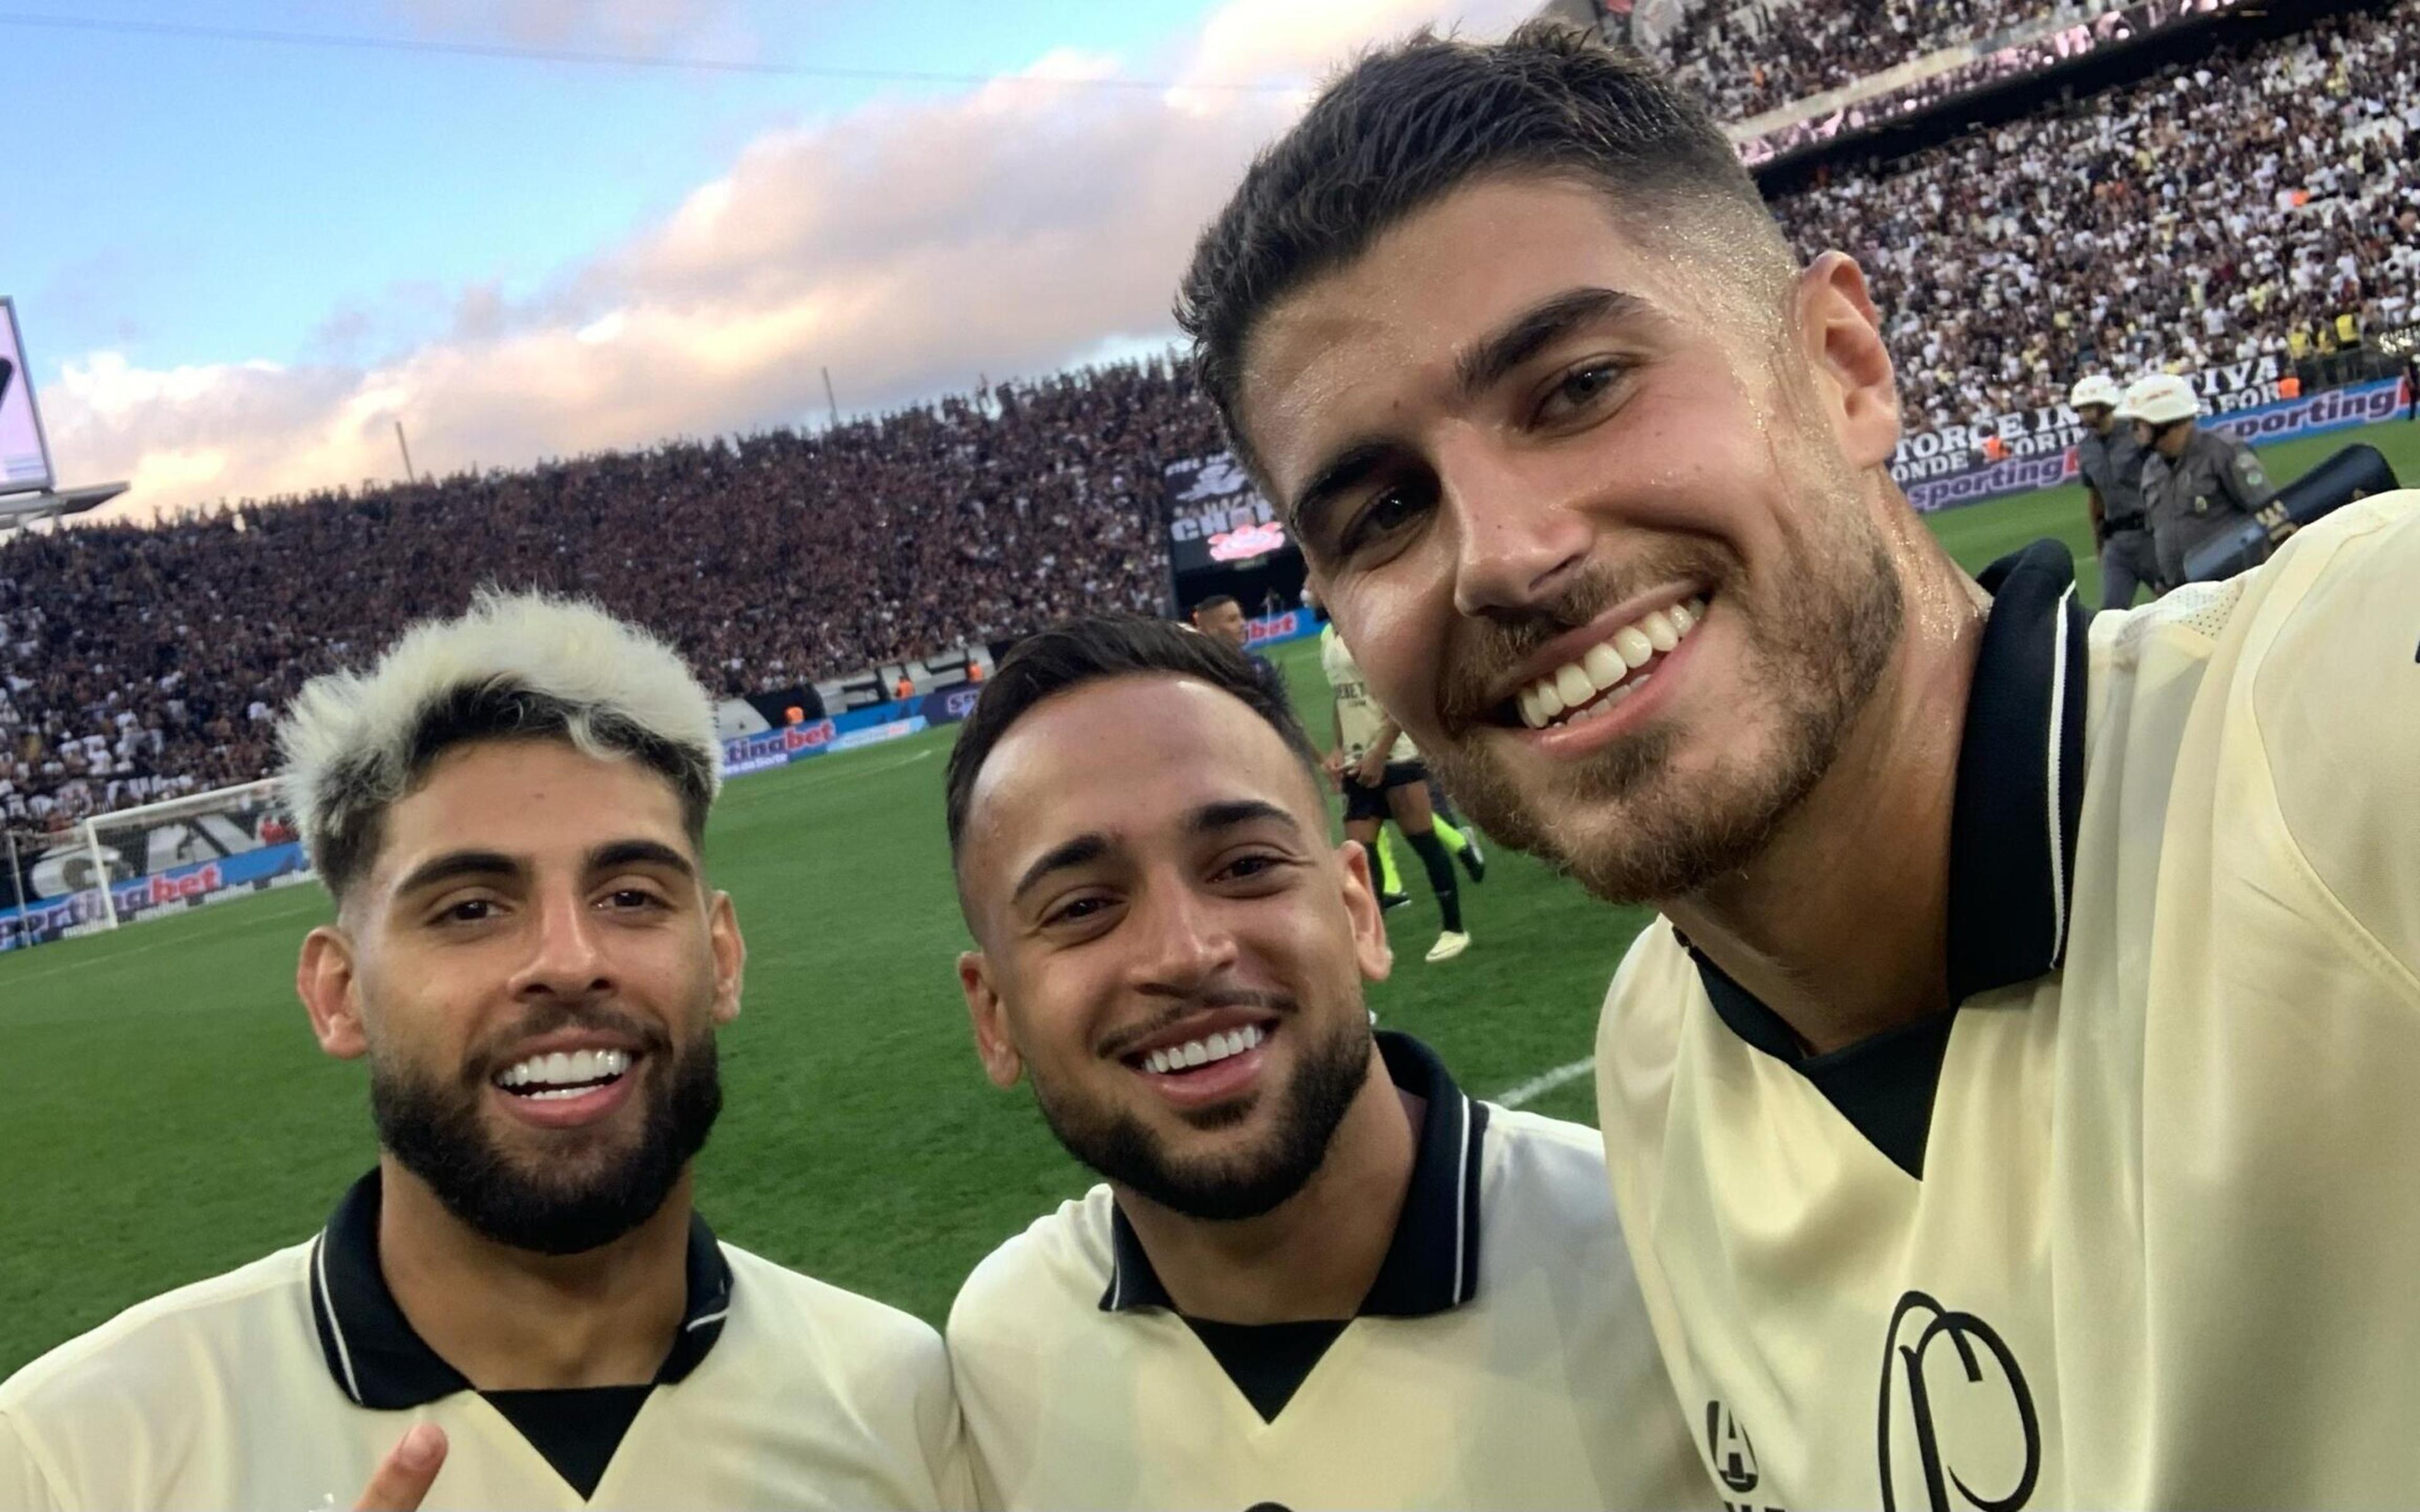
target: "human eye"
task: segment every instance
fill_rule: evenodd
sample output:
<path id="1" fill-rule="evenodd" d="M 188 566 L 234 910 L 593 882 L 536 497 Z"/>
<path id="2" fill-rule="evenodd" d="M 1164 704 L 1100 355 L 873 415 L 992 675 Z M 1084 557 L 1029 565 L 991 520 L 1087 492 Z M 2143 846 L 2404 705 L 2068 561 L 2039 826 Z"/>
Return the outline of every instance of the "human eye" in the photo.
<path id="1" fill-rule="evenodd" d="M 1623 363 L 1606 359 L 1595 359 L 1569 370 L 1551 386 L 1538 407 L 1535 423 L 1545 426 L 1584 418 L 1601 407 L 1627 370 Z"/>
<path id="2" fill-rule="evenodd" d="M 1292 864 L 1290 857 L 1264 850 L 1239 854 L 1220 861 L 1212 876 L 1213 883 L 1246 884 L 1273 881 Z"/>
<path id="3" fill-rule="evenodd" d="M 473 895 L 455 898 L 442 903 L 433 910 L 428 922 L 437 927 L 459 927 L 473 926 L 490 921 L 500 917 L 502 910 L 499 901 L 489 897 Z"/>
<path id="4" fill-rule="evenodd" d="M 1429 511 L 1432 491 L 1421 486 L 1397 484 L 1384 486 L 1373 494 L 1368 503 L 1348 522 L 1340 538 L 1340 549 L 1348 558 L 1392 543 L 1408 532 Z"/>

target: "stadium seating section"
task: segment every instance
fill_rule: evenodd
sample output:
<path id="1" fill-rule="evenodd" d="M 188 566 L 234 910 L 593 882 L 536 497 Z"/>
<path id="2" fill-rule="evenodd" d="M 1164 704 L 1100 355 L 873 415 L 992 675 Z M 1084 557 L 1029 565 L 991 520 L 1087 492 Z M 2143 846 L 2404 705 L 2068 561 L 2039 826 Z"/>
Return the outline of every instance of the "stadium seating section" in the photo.
<path id="1" fill-rule="evenodd" d="M 1076 608 L 1160 609 L 1168 580 L 1156 482 L 1163 463 L 1217 448 L 1216 417 L 1178 368 L 1159 362 L 1074 373 L 956 397 L 816 435 L 783 431 L 377 489 L 236 505 L 159 529 L 88 528 L 0 544 L 0 823 L 42 823 L 269 773 L 272 713 L 310 675 L 366 654 L 414 616 L 455 609 L 483 580 L 579 591 L 659 629 L 726 693 L 798 684 L 954 644 L 1023 631 Z M 2420 270 L 2420 0 L 2325 23 L 2299 38 L 2201 63 L 1795 193 L 1776 208 L 1800 250 L 1847 249 L 1869 270 L 1900 363 L 1912 428 L 2054 402 L 2081 370 L 2133 373 L 2281 349 L 2348 312 L 2370 331 L 2410 323 Z M 1825 87 L 1940 42 L 1962 40 L 2044 12 L 2039 0 L 1859 0 L 1754 33 L 1729 8 L 1695 11 L 1670 46 L 1732 117 Z"/>

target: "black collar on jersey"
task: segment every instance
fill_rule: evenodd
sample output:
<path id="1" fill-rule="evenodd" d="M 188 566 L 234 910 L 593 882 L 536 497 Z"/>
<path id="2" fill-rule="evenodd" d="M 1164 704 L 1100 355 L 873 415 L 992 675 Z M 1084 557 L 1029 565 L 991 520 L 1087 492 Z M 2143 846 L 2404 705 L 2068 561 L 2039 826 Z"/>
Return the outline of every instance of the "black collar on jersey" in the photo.
<path id="1" fill-rule="evenodd" d="M 1410 1318 L 1444 1312 L 1469 1301 L 1476 1295 L 1481 1241 L 1480 1177 L 1487 1108 L 1464 1095 L 1432 1050 L 1407 1035 L 1386 1030 L 1375 1036 L 1388 1074 L 1396 1087 L 1426 1101 L 1410 1182 L 1388 1251 L 1356 1316 Z M 1104 1311 L 1174 1307 L 1131 1225 L 1112 1204 L 1112 1275 L 1098 1306 Z"/>
<path id="2" fill-rule="evenodd" d="M 1984 628 L 1961 744 L 1951 825 L 1947 941 L 1949 1001 L 1955 1006 L 1978 994 L 2030 980 L 2057 968 L 2063 960 L 2083 793 L 2089 615 L 2075 598 L 2072 563 L 2066 547 L 2045 540 L 1994 563 L 1979 579 L 1994 598 Z M 1955 1014 L 1935 1015 L 1823 1056 L 1808 1057 L 1784 1022 L 1692 946 L 1691 953 L 1718 1015 L 1748 1045 L 1793 1065 L 1883 1153 L 1920 1179 L 1931 1107 Z"/>
<path id="3" fill-rule="evenodd" d="M 348 1398 L 361 1407 L 393 1411 L 417 1407 L 471 1388 L 468 1381 L 426 1344 L 405 1317 L 385 1281 L 378 1260 L 377 1234 L 381 1191 L 380 1172 L 374 1168 L 351 1187 L 312 1248 L 310 1288 L 314 1318 L 327 1367 Z M 728 1315 L 732 1273 L 705 1220 L 692 1214 L 687 1252 L 687 1303 L 680 1329 L 655 1378 L 655 1384 L 676 1383 L 689 1376 L 713 1349 Z"/>

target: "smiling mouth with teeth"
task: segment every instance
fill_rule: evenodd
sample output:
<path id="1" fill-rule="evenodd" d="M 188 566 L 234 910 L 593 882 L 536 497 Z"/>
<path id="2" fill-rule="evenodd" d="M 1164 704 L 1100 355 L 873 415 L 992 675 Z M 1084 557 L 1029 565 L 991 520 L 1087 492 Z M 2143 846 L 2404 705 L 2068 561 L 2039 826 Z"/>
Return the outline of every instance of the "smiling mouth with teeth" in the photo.
<path id="1" fill-rule="evenodd" d="M 1544 730 L 1577 723 L 1607 714 L 1647 684 L 1666 656 L 1702 622 L 1707 601 L 1701 595 L 1668 609 L 1652 611 L 1592 646 L 1580 657 L 1525 686 L 1512 701 L 1512 710 L 1529 730 Z"/>
<path id="2" fill-rule="evenodd" d="M 1258 1025 L 1249 1025 L 1235 1030 L 1210 1034 L 1181 1044 L 1156 1048 L 1128 1061 L 1137 1068 L 1155 1074 L 1173 1075 L 1224 1060 L 1258 1046 L 1267 1039 L 1267 1033 Z"/>
<path id="3" fill-rule="evenodd" d="M 629 1071 L 634 1057 L 627 1051 L 611 1049 L 536 1055 L 514 1064 L 495 1076 L 493 1085 L 512 1095 L 535 1101 L 558 1101 L 576 1097 L 616 1082 Z"/>

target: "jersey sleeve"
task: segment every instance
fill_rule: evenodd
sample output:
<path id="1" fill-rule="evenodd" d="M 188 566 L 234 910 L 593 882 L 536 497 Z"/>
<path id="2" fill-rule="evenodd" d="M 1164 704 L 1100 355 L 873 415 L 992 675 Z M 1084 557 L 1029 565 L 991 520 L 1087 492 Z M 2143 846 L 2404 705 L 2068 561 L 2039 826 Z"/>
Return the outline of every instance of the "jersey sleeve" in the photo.
<path id="1" fill-rule="evenodd" d="M 2217 470 L 2219 484 L 2238 508 L 2247 514 L 2256 513 L 2276 497 L 2277 491 L 2256 453 L 2247 445 L 2238 442 L 2229 447 L 2231 455 Z"/>
<path id="2" fill-rule="evenodd" d="M 2415 1002 L 2420 1002 L 2420 490 L 2378 497 L 2351 504 L 2294 536 L 2266 571 L 2300 566 L 2301 593 L 2283 616 L 2254 676 L 2250 694 L 2280 813 L 2302 858 L 2366 937 L 2360 946 L 2390 956 Z"/>
<path id="3" fill-rule="evenodd" d="M 54 1492 L 14 1419 L 0 1412 L 0 1512 L 65 1512 L 67 1503 Z"/>

